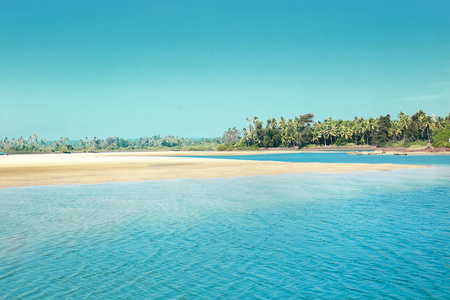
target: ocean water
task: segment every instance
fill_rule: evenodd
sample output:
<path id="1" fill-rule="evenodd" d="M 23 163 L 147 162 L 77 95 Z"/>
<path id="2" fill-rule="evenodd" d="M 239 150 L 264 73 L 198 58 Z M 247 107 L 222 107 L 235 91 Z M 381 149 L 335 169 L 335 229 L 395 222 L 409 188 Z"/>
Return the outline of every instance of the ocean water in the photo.
<path id="1" fill-rule="evenodd" d="M 428 169 L 340 174 L 323 174 L 319 173 L 198 180 L 175 180 L 89 185 L 53 186 L 0 189 L 0 299 L 84 298 L 105 299 L 117 298 L 148 299 L 236 299 L 335 298 L 450 299 L 450 167 L 439 166 Z"/>
<path id="2" fill-rule="evenodd" d="M 417 164 L 428 165 L 450 165 L 450 155 L 408 155 L 404 156 L 388 155 L 346 155 L 345 152 L 325 153 L 308 153 L 302 152 L 300 153 L 265 154 L 259 155 L 248 155 L 226 156 L 195 156 L 197 157 L 217 159 L 232 159 L 247 160 L 270 161 L 299 162 L 303 162 L 307 163 L 311 162 L 330 163 L 359 163 L 380 164 L 384 163 L 395 164 L 406 164 L 413 165 Z"/>

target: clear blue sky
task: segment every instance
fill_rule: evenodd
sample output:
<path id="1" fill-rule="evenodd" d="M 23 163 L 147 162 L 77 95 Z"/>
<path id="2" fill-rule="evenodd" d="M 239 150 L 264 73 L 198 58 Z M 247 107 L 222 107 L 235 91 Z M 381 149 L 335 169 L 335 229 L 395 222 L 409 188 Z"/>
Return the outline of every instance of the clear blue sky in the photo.
<path id="1" fill-rule="evenodd" d="M 420 0 L 344 0 L 340 1 L 312 0 L 307 1 L 219 0 L 100 1 L 96 0 L 0 0 L 0 137 L 27 137 L 33 134 L 50 139 L 68 136 L 72 138 L 119 136 L 127 138 L 170 134 L 189 137 L 216 137 L 229 127 L 245 127 L 245 117 L 259 116 L 264 121 L 270 117 L 292 117 L 311 112 L 320 120 L 328 117 L 350 119 L 356 116 L 371 117 L 389 113 L 395 117 L 402 109 L 409 115 L 422 108 L 427 114 L 448 115 L 450 107 L 450 1 Z"/>

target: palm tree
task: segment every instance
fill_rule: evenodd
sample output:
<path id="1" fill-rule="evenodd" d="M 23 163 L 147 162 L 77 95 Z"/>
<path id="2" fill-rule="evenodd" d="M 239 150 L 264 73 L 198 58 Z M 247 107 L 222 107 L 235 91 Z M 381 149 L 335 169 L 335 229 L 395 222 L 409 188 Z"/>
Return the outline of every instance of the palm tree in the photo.
<path id="1" fill-rule="evenodd" d="M 352 132 L 352 142 L 356 144 L 358 144 L 358 141 L 361 135 L 361 127 L 360 120 L 355 115 L 354 120 L 350 121 L 349 122 L 350 128 Z"/>
<path id="2" fill-rule="evenodd" d="M 435 124 L 435 128 L 439 128 L 444 127 L 445 121 L 445 119 L 440 116 L 439 115 L 436 119 Z"/>
<path id="3" fill-rule="evenodd" d="M 327 146 L 327 145 L 326 141 L 328 137 L 327 124 L 325 122 L 323 123 L 318 122 L 318 129 L 322 137 L 323 137 L 324 145 Z"/>
<path id="4" fill-rule="evenodd" d="M 369 121 L 364 119 L 362 119 L 361 124 L 361 132 L 362 136 L 363 144 L 366 144 L 365 141 L 366 134 L 369 130 Z M 367 145 L 368 143 L 368 136 L 367 138 Z"/>
<path id="5" fill-rule="evenodd" d="M 403 139 L 405 142 L 406 137 L 406 133 L 410 122 L 411 122 L 411 119 L 402 111 L 401 111 L 398 116 L 399 117 L 400 127 L 403 133 Z"/>
<path id="6" fill-rule="evenodd" d="M 287 130 L 285 140 L 286 138 L 286 144 L 288 147 L 292 146 L 296 146 L 298 143 L 299 137 L 298 135 L 297 124 L 293 119 L 289 119 L 288 122 L 287 126 Z"/>
<path id="7" fill-rule="evenodd" d="M 336 137 L 338 133 L 337 132 L 337 124 L 336 120 L 332 120 L 330 116 L 327 128 L 328 134 L 330 138 L 330 145 L 334 144 L 333 143 L 333 137 Z"/>
<path id="8" fill-rule="evenodd" d="M 313 131 L 311 141 L 313 142 L 317 142 L 318 144 L 321 136 L 321 135 L 319 131 L 319 129 L 318 131 L 316 126 L 315 129 Z"/>
<path id="9" fill-rule="evenodd" d="M 33 137 L 36 148 L 38 144 L 38 136 L 35 134 L 33 134 Z"/>
<path id="10" fill-rule="evenodd" d="M 6 136 L 4 139 L 5 148 L 8 147 L 12 146 L 11 145 L 11 144 L 8 138 Z"/>
<path id="11" fill-rule="evenodd" d="M 276 118 L 272 118 L 271 123 L 271 128 L 275 130 L 278 128 L 278 123 Z"/>
<path id="12" fill-rule="evenodd" d="M 391 122 L 392 126 L 392 133 L 395 137 L 397 142 L 399 139 L 402 135 L 402 128 L 401 124 L 399 120 L 395 120 Z"/>
<path id="13" fill-rule="evenodd" d="M 281 117 L 280 120 L 280 125 L 279 125 L 281 137 L 281 142 L 283 147 L 285 147 L 287 146 L 288 134 L 286 119 L 283 117 Z"/>
<path id="14" fill-rule="evenodd" d="M 426 127 L 424 124 L 425 122 L 426 117 L 427 117 L 425 112 L 423 110 L 419 110 L 415 115 L 416 116 L 419 132 L 419 138 L 425 139 Z"/>
<path id="15" fill-rule="evenodd" d="M 344 127 L 343 134 L 343 136 L 347 141 L 352 139 L 353 135 L 354 134 L 352 129 L 349 127 Z"/>
<path id="16" fill-rule="evenodd" d="M 369 137 L 371 137 L 372 133 L 377 129 L 378 125 L 378 121 L 379 120 L 372 117 L 367 121 L 369 122 L 368 125 L 369 130 L 367 131 L 369 132 L 368 137 L 368 145 L 369 143 Z"/>
<path id="17" fill-rule="evenodd" d="M 425 116 L 427 117 L 424 117 L 421 124 L 424 131 L 426 130 L 427 134 L 428 142 L 429 145 L 431 143 L 430 138 L 430 130 L 432 130 L 435 128 L 435 124 L 430 116 Z"/>

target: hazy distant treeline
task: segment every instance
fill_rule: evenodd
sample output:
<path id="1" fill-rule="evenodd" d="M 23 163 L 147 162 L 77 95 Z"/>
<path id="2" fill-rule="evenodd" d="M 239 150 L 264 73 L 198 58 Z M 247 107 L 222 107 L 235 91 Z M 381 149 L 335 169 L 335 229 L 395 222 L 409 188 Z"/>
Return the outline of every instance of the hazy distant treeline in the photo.
<path id="1" fill-rule="evenodd" d="M 0 141 L 0 149 L 9 153 L 22 153 L 45 152 L 71 152 L 75 151 L 80 152 L 120 151 L 157 150 L 165 150 L 169 149 L 176 150 L 214 150 L 219 144 L 223 143 L 223 138 L 204 138 L 200 139 L 186 138 L 180 138 L 170 135 L 163 137 L 158 136 L 146 137 L 142 137 L 138 139 L 128 139 L 120 138 L 116 136 L 107 138 L 103 140 L 95 137 L 76 140 L 71 140 L 67 137 L 62 137 L 56 141 L 47 141 L 47 139 L 38 139 L 38 136 L 35 134 L 27 139 L 21 137 L 17 139 L 8 139 L 7 137 Z"/>

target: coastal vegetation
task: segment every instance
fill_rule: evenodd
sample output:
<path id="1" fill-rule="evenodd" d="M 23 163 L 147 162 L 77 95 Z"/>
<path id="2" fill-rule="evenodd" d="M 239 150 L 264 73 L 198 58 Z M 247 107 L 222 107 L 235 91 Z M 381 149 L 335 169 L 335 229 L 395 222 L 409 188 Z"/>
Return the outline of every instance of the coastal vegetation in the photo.
<path id="1" fill-rule="evenodd" d="M 434 130 L 433 135 L 433 146 L 438 148 L 443 147 L 450 148 L 450 124 L 448 124 L 444 127 L 441 127 Z"/>
<path id="2" fill-rule="evenodd" d="M 289 119 L 282 117 L 278 120 L 274 118 L 268 119 L 265 124 L 256 116 L 251 119 L 247 118 L 247 126 L 241 131 L 234 127 L 225 131 L 222 137 L 197 139 L 189 138 L 180 138 L 172 135 L 145 137 L 137 139 L 126 139 L 115 136 L 104 139 L 99 139 L 95 137 L 76 140 L 72 140 L 67 137 L 62 137 L 58 140 L 49 141 L 45 138 L 40 140 L 35 133 L 27 139 L 22 137 L 9 139 L 6 137 L 0 140 L 0 152 L 8 153 L 91 152 L 116 151 L 135 151 L 174 150 L 203 151 L 239 149 L 277 148 L 281 147 L 290 148 L 342 146 L 410 147 L 415 148 L 422 148 L 428 146 L 450 148 L 450 115 L 444 117 L 428 115 L 422 109 L 411 116 L 407 116 L 404 112 L 400 112 L 397 119 L 391 119 L 390 114 L 376 118 L 368 118 L 356 117 L 352 120 L 345 120 L 328 118 L 322 121 L 314 122 L 314 115 L 310 113 Z"/>
<path id="3" fill-rule="evenodd" d="M 319 146 L 339 146 L 372 145 L 382 147 L 409 147 L 413 145 L 420 145 L 425 146 L 433 144 L 434 147 L 450 147 L 447 137 L 450 131 L 450 116 L 442 117 L 428 116 L 421 110 L 410 117 L 403 112 L 398 115 L 398 119 L 391 120 L 391 116 L 389 115 L 366 119 L 356 117 L 352 120 L 345 120 L 328 118 L 323 121 L 313 122 L 314 115 L 310 113 L 288 120 L 283 117 L 278 120 L 274 118 L 267 120 L 265 126 L 256 116 L 252 119 L 247 119 L 247 127 L 243 129 L 243 136 L 236 146 L 256 146 L 260 148 L 292 147 Z"/>
<path id="4" fill-rule="evenodd" d="M 39 140 L 37 135 L 35 134 L 27 139 L 22 137 L 9 139 L 6 137 L 0 141 L 0 152 L 11 153 L 42 153 L 61 152 L 65 153 L 76 152 L 89 152 L 93 153 L 97 152 L 114 151 L 136 151 L 177 150 L 200 151 L 211 151 L 215 149 L 224 142 L 222 138 L 204 138 L 200 139 L 186 138 L 180 138 L 170 135 L 163 137 L 158 136 L 146 137 L 142 137 L 138 139 L 126 139 L 115 136 L 104 139 L 100 139 L 96 137 L 76 140 L 72 140 L 67 137 L 62 137 L 58 140 L 50 141 L 44 138 Z"/>

